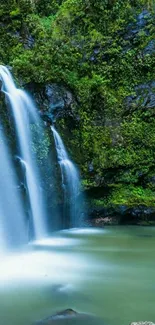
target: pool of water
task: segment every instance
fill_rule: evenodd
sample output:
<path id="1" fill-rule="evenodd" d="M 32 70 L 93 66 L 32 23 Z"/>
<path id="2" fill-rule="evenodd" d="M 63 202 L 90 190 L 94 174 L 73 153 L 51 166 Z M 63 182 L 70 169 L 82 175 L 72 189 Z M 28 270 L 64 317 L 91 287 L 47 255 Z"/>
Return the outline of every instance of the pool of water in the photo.
<path id="1" fill-rule="evenodd" d="M 71 308 L 78 311 L 96 315 L 103 320 L 103 323 L 108 325 L 128 325 L 131 321 L 146 320 L 150 320 L 155 321 L 155 228 L 135 227 L 110 227 L 102 230 L 94 229 L 76 229 L 58 232 L 52 235 L 52 237 L 31 244 L 26 248 L 19 252 L 15 252 L 6 257 L 0 256 L 0 312 L 1 324 L 6 325 L 30 325 L 34 322 L 67 308 Z"/>

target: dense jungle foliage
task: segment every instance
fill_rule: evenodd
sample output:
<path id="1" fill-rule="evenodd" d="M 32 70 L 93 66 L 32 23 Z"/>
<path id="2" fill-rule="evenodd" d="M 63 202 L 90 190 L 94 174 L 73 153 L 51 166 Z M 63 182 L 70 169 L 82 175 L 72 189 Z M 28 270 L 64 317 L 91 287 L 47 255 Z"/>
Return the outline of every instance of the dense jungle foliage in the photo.
<path id="1" fill-rule="evenodd" d="M 111 206 L 124 205 L 130 207 L 142 205 L 151 207 L 155 206 L 155 5 L 153 0 L 36 0 L 1 0 L 0 5 L 0 63 L 11 66 L 18 82 L 25 84 L 31 83 L 46 84 L 54 83 L 65 86 L 74 96 L 77 103 L 76 108 L 76 123 L 67 122 L 67 117 L 58 120 L 57 125 L 64 139 L 71 156 L 80 168 L 85 188 L 90 192 L 94 188 L 98 188 L 98 194 L 93 197 L 95 205 Z"/>

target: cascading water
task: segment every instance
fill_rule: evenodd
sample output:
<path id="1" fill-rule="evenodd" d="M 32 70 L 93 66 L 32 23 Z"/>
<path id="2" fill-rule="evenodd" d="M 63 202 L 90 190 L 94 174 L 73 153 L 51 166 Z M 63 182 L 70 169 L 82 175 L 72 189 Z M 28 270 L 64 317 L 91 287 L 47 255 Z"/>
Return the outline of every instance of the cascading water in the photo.
<path id="1" fill-rule="evenodd" d="M 0 177 L 1 181 L 0 196 L 0 247 L 6 247 L 16 245 L 20 245 L 28 241 L 29 234 L 31 234 L 37 241 L 47 236 L 46 222 L 47 220 L 45 205 L 45 198 L 43 197 L 42 184 L 39 170 L 37 164 L 37 151 L 44 139 L 44 131 L 41 125 L 41 122 L 36 109 L 32 101 L 25 91 L 17 88 L 10 73 L 6 67 L 0 65 L 0 78 L 2 82 L 2 91 L 5 95 L 14 120 L 17 139 L 19 146 L 17 159 L 21 162 L 22 172 L 24 176 L 24 187 L 26 191 L 26 201 L 28 204 L 29 215 L 28 219 L 23 207 L 23 198 L 17 185 L 16 174 L 16 170 L 11 161 L 11 157 L 4 140 L 3 132 L 0 131 L 1 140 L 0 138 L 1 153 L 2 157 L 0 163 Z M 64 196 L 64 216 L 67 221 L 67 227 L 75 227 L 80 226 L 82 213 L 80 189 L 80 181 L 79 174 L 74 164 L 69 158 L 62 140 L 55 128 L 51 127 L 53 133 L 58 160 L 61 170 L 62 184 Z M 66 220 L 62 226 L 65 226 Z M 34 140 L 35 133 L 35 142 Z"/>
<path id="2" fill-rule="evenodd" d="M 10 153 L 7 148 L 2 130 L 0 130 L 0 151 L 1 155 L 0 160 L 0 216 L 0 251 L 3 252 L 15 246 L 20 246 L 27 242 L 26 218 L 22 204 L 22 200 L 17 184 L 16 176 L 14 170 L 10 157 Z"/>
<path id="3" fill-rule="evenodd" d="M 80 179 L 79 174 L 76 168 L 71 160 L 69 159 L 68 154 L 66 150 L 62 140 L 60 136 L 56 130 L 52 125 L 51 129 L 53 133 L 54 139 L 57 155 L 59 165 L 60 165 L 62 181 L 62 186 L 64 194 L 64 213 L 65 217 L 69 218 L 70 220 L 70 227 L 76 227 L 80 225 L 80 222 L 82 211 L 80 211 L 80 204 L 79 200 L 80 196 Z M 66 208 L 69 207 L 69 209 Z"/>
<path id="4" fill-rule="evenodd" d="M 45 212 L 44 201 L 42 195 L 41 188 L 41 184 L 39 172 L 36 161 L 36 156 L 32 150 L 32 146 L 33 138 L 32 140 L 31 121 L 40 128 L 40 120 L 37 114 L 36 109 L 32 101 L 26 93 L 25 91 L 18 89 L 15 85 L 12 77 L 10 73 L 6 67 L 0 65 L 0 77 L 2 81 L 2 90 L 5 94 L 9 101 L 13 116 L 15 124 L 17 136 L 18 141 L 20 150 L 20 156 L 21 162 L 25 164 L 25 172 L 26 184 L 29 198 L 30 210 L 33 226 L 33 230 L 35 239 L 40 239 L 46 235 L 46 230 L 45 219 L 46 221 Z M 42 133 L 42 130 L 39 132 Z"/>

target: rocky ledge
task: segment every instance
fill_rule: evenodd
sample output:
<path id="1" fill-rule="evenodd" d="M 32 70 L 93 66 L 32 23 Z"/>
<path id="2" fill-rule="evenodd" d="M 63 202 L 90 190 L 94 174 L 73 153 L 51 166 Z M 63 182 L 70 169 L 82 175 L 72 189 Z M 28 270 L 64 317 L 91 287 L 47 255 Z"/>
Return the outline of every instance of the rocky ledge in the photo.
<path id="1" fill-rule="evenodd" d="M 155 208 L 153 207 L 148 207 L 141 205 L 133 207 L 129 207 L 124 205 L 118 205 L 120 206 L 102 207 L 96 207 L 92 208 L 88 211 L 88 215 L 87 226 L 99 227 L 103 227 L 106 225 L 138 225 L 142 226 L 142 225 L 146 226 L 146 225 L 150 226 L 155 224 Z"/>

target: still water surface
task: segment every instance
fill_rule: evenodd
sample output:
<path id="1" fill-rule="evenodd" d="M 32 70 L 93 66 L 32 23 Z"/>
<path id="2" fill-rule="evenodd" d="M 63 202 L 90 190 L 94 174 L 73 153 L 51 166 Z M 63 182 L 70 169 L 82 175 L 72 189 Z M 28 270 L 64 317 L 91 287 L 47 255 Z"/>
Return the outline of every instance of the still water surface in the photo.
<path id="1" fill-rule="evenodd" d="M 64 231 L 56 233 L 49 239 L 30 245 L 28 249 L 22 251 L 5 258 L 1 256 L 0 261 L 0 323 L 4 325 L 29 325 L 36 321 L 66 308 L 71 308 L 77 311 L 94 314 L 103 320 L 103 324 L 116 325 L 128 325 L 131 321 L 146 320 L 150 320 L 155 321 L 155 228 L 135 227 L 110 227 L 102 230 L 90 229 Z"/>

